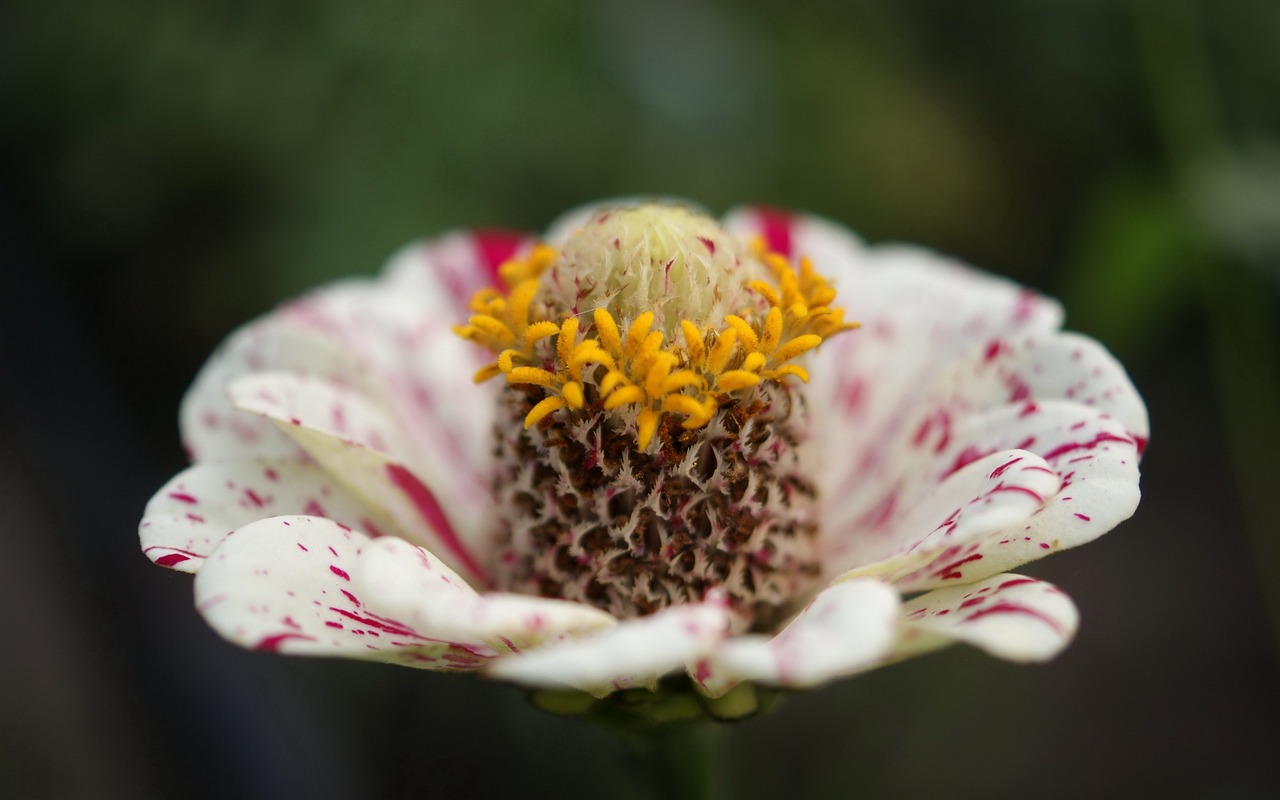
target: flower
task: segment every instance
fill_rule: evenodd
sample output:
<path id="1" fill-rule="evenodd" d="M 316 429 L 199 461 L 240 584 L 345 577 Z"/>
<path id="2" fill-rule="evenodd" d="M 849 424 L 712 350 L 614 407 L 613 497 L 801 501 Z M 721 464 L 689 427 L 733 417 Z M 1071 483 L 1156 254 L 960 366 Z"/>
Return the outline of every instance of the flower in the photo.
<path id="1" fill-rule="evenodd" d="M 242 646 L 287 654 L 351 657 L 436 670 L 478 671 L 499 679 L 597 697 L 688 681 L 702 705 L 729 715 L 755 708 L 754 686 L 809 687 L 959 641 L 1014 662 L 1048 660 L 1069 643 L 1078 622 L 1074 605 L 1056 586 L 1006 571 L 1050 553 L 1090 541 L 1133 514 L 1138 501 L 1138 461 L 1148 435 L 1146 408 L 1120 365 L 1094 340 L 1059 330 L 1063 312 L 1052 300 L 924 250 L 900 246 L 869 247 L 831 221 L 753 208 L 732 211 L 721 223 L 677 205 L 613 204 L 570 212 L 541 239 L 495 232 L 455 233 L 402 250 L 379 277 L 327 286 L 235 331 L 205 365 L 181 406 L 181 431 L 192 462 L 149 502 L 140 530 L 143 551 L 158 565 L 195 574 L 196 608 L 221 635 Z"/>

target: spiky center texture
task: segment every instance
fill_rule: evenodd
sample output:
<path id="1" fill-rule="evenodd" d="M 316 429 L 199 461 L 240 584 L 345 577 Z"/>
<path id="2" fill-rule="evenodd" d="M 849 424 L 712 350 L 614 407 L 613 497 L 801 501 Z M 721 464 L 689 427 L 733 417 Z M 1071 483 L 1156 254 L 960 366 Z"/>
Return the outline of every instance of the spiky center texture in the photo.
<path id="1" fill-rule="evenodd" d="M 708 425 L 690 431 L 670 422 L 657 429 L 657 446 L 643 453 L 635 448 L 636 416 L 603 411 L 525 429 L 519 423 L 537 400 L 536 393 L 514 385 L 503 392 L 498 433 L 498 501 L 503 513 L 498 570 L 501 582 L 510 590 L 589 603 L 622 618 L 652 613 L 674 604 L 700 601 L 712 588 L 722 590 L 732 606 L 739 629 L 771 630 L 790 610 L 791 600 L 811 588 L 819 573 L 814 483 L 805 474 L 813 465 L 805 458 L 808 418 L 802 397 L 783 386 L 773 386 L 748 399 L 722 406 Z"/>
<path id="2" fill-rule="evenodd" d="M 809 372 L 796 361 L 828 337 L 854 327 L 832 303 L 836 292 L 804 257 L 796 265 L 758 242 L 747 248 L 712 220 L 678 207 L 647 205 L 598 213 L 558 251 L 543 245 L 499 268 L 504 287 L 482 290 L 472 300 L 473 317 L 456 331 L 498 355 L 475 379 L 506 378 L 496 425 L 497 491 L 501 523 L 498 571 L 503 589 L 590 603 L 625 618 L 704 599 L 711 590 L 721 591 L 735 610 L 738 630 L 770 630 L 808 590 L 819 573 L 813 463 L 806 450 L 810 427 L 802 390 Z"/>

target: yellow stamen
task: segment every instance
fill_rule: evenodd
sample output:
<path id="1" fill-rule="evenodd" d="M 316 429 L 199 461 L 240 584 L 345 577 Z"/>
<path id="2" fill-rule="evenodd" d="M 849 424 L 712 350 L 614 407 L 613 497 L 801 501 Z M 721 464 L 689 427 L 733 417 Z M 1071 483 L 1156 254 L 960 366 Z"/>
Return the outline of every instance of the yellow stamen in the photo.
<path id="1" fill-rule="evenodd" d="M 640 351 L 640 356 L 652 356 L 658 353 L 661 348 L 664 336 L 661 331 L 651 331 L 645 338 L 641 346 Z"/>
<path id="2" fill-rule="evenodd" d="M 775 303 L 770 309 L 766 317 L 763 334 L 760 341 L 759 349 L 766 355 L 772 355 L 780 342 L 783 325 L 783 314 Z"/>
<path id="3" fill-rule="evenodd" d="M 754 386 L 761 381 L 761 376 L 754 373 L 741 370 L 733 370 L 722 373 L 717 380 L 717 389 L 726 392 L 730 392 Z"/>
<path id="4" fill-rule="evenodd" d="M 620 334 L 617 324 L 610 313 L 605 308 L 598 308 L 594 311 L 593 318 L 597 334 L 604 349 L 615 357 L 620 358 L 622 354 L 622 348 Z"/>
<path id="5" fill-rule="evenodd" d="M 777 253 L 770 252 L 765 255 L 762 260 L 775 274 L 780 275 L 789 270 L 789 263 L 786 258 Z"/>
<path id="6" fill-rule="evenodd" d="M 750 354 L 745 358 L 741 369 L 748 372 L 756 373 L 760 371 L 764 366 L 766 362 L 766 358 L 761 352 L 755 352 Z"/>
<path id="7" fill-rule="evenodd" d="M 531 350 L 537 342 L 544 338 L 554 335 L 560 332 L 560 327 L 549 321 L 541 321 L 532 324 L 525 329 L 522 337 L 525 350 Z"/>
<path id="8" fill-rule="evenodd" d="M 514 359 L 521 355 L 517 350 L 506 349 L 499 354 L 496 365 L 501 373 L 510 373 L 514 367 Z"/>
<path id="9" fill-rule="evenodd" d="M 753 281 L 747 284 L 749 288 L 764 297 L 769 304 L 775 307 L 781 305 L 781 301 L 775 289 L 767 283 L 763 281 Z"/>
<path id="10" fill-rule="evenodd" d="M 662 396 L 662 386 L 670 375 L 673 368 L 677 362 L 677 357 L 670 353 L 659 353 L 652 366 L 648 369 L 644 382 L 644 389 L 649 398 L 656 398 Z"/>
<path id="11" fill-rule="evenodd" d="M 507 325 L 488 315 L 476 314 L 469 319 L 470 326 L 499 341 L 512 344 L 515 340 L 515 335 Z"/>
<path id="12" fill-rule="evenodd" d="M 568 361 L 574 349 L 579 325 L 577 318 L 572 316 L 566 318 L 561 325 L 557 342 L 557 358 L 562 362 Z"/>
<path id="13" fill-rule="evenodd" d="M 512 327 L 518 331 L 522 331 L 528 326 L 530 306 L 539 288 L 539 282 L 535 279 L 528 279 L 517 285 L 512 291 L 509 301 L 509 311 Z"/>
<path id="14" fill-rule="evenodd" d="M 625 348 L 622 353 L 627 357 L 633 357 L 640 352 L 654 320 L 655 316 L 652 311 L 646 311 L 639 315 L 633 322 L 627 333 Z"/>
<path id="15" fill-rule="evenodd" d="M 581 384 L 576 382 L 568 382 L 561 388 L 561 394 L 571 409 L 581 409 L 584 404 L 584 392 Z"/>
<path id="16" fill-rule="evenodd" d="M 693 370 L 685 369 L 671 374 L 662 384 L 660 394 L 667 395 L 694 386 L 705 386 L 705 379 Z"/>
<path id="17" fill-rule="evenodd" d="M 717 374 L 723 371 L 733 353 L 736 346 L 736 331 L 730 327 L 721 333 L 712 347 L 707 362 L 707 368 L 710 373 Z"/>
<path id="18" fill-rule="evenodd" d="M 503 288 L 488 288 L 475 292 L 468 306 L 473 313 L 467 324 L 454 327 L 455 334 L 498 353 L 495 362 L 477 370 L 472 379 L 479 383 L 504 373 L 509 383 L 544 387 L 546 394 L 525 417 L 526 429 L 561 409 L 591 413 L 637 405 L 637 447 L 647 449 L 661 428 L 662 413 L 683 414 L 683 429 L 706 427 L 719 410 L 718 398 L 768 382 L 782 383 L 792 376 L 807 384 L 810 375 L 804 367 L 789 362 L 821 344 L 825 338 L 859 326 L 844 320 L 843 310 L 833 305 L 837 290 L 816 271 L 808 257 L 799 257 L 795 265 L 758 238 L 751 247 L 773 276 L 773 280 L 752 280 L 744 287 L 767 302 L 767 310 L 747 304 L 736 314 L 725 314 L 722 329 L 702 327 L 707 320 L 680 319 L 681 340 L 664 345 L 664 331 L 654 329 L 656 316 L 652 310 L 637 314 L 623 334 L 613 313 L 606 307 L 594 308 L 589 324 L 568 313 L 559 320 L 545 318 L 549 306 L 538 300 L 542 275 L 558 257 L 557 251 L 541 244 L 498 268 Z M 590 337 L 578 341 L 585 323 Z M 553 346 L 544 341 L 556 336 Z"/>
<path id="19" fill-rule="evenodd" d="M 756 333 L 748 323 L 740 317 L 735 315 L 727 315 L 725 318 L 726 323 L 730 325 L 737 335 L 738 340 L 742 345 L 747 353 L 752 353 L 759 349 L 759 341 Z"/>
<path id="20" fill-rule="evenodd" d="M 795 338 L 782 345 L 775 354 L 774 361 L 778 363 L 785 362 L 819 345 L 823 341 L 819 335 L 807 334 Z"/>
<path id="21" fill-rule="evenodd" d="M 621 372 L 615 369 L 607 373 L 601 382 L 600 387 L 600 392 L 602 396 L 609 396 L 617 386 L 625 384 L 627 380 L 625 375 Z"/>
<path id="22" fill-rule="evenodd" d="M 803 367 L 793 364 L 785 364 L 777 368 L 762 373 L 762 377 L 768 380 L 780 381 L 787 376 L 793 376 L 797 377 L 804 383 L 809 383 L 809 374 Z"/>
<path id="23" fill-rule="evenodd" d="M 704 405 L 692 396 L 678 394 L 672 394 L 664 397 L 662 401 L 662 411 L 685 414 L 690 417 L 701 417 L 704 411 Z"/>
<path id="24" fill-rule="evenodd" d="M 624 386 L 614 390 L 604 401 L 604 409 L 609 410 L 625 405 L 643 403 L 645 399 L 644 391 L 640 387 L 634 386 Z"/>
<path id="25" fill-rule="evenodd" d="M 548 415 L 560 409 L 565 407 L 566 403 L 562 398 L 553 396 L 545 398 L 535 405 L 526 416 L 524 422 L 524 427 L 526 430 L 539 422 Z"/>
<path id="26" fill-rule="evenodd" d="M 582 367 L 588 363 L 602 364 L 611 371 L 615 369 L 615 363 L 608 353 L 598 347 L 592 339 L 583 343 L 586 347 L 580 346 L 573 353 L 566 363 L 570 376 L 576 381 L 582 380 Z"/>
<path id="27" fill-rule="evenodd" d="M 696 325 L 687 320 L 681 320 L 681 327 L 686 343 L 689 363 L 696 366 L 701 364 L 706 354 L 705 342 Z"/>
<path id="28" fill-rule="evenodd" d="M 700 416 L 690 416 L 682 425 L 683 428 L 690 430 L 703 427 L 709 423 L 718 409 L 718 405 L 714 398 L 708 397 L 702 405 L 702 411 Z"/>
<path id="29" fill-rule="evenodd" d="M 649 408 L 645 408 L 640 411 L 637 417 L 638 435 L 638 446 L 639 450 L 643 451 L 647 450 L 655 432 L 659 418 L 658 413 Z"/>
<path id="30" fill-rule="evenodd" d="M 811 293 L 809 299 L 810 305 L 819 306 L 824 306 L 829 304 L 836 296 L 836 290 L 828 286 L 821 286 Z"/>
<path id="31" fill-rule="evenodd" d="M 496 288 L 489 287 L 480 290 L 473 296 L 468 306 L 470 310 L 480 313 L 493 313 L 489 310 L 495 303 L 500 304 L 505 308 L 505 300 L 503 296 Z"/>
<path id="32" fill-rule="evenodd" d="M 556 374 L 543 369 L 532 367 L 516 367 L 506 374 L 508 382 L 514 384 L 531 384 L 546 387 L 552 387 L 556 381 Z"/>

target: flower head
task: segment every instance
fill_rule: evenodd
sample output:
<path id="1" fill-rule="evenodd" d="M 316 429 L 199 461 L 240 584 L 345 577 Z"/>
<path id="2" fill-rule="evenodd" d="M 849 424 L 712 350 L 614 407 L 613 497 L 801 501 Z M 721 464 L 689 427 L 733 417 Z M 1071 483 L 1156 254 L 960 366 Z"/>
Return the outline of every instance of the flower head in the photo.
<path id="1" fill-rule="evenodd" d="M 1005 570 L 1099 536 L 1132 514 L 1138 499 L 1138 459 L 1147 435 L 1146 409 L 1120 366 L 1093 340 L 1059 331 L 1061 312 L 1052 301 L 922 250 L 866 247 L 832 223 L 750 208 L 720 222 L 679 205 L 600 206 L 569 215 L 541 240 L 493 233 L 457 233 L 403 250 L 379 279 L 329 286 L 236 331 L 203 369 L 182 407 L 183 436 L 195 463 L 153 497 L 141 526 L 142 549 L 161 566 L 196 573 L 197 608 L 222 635 L 241 645 L 285 653 L 354 657 L 440 670 L 478 671 L 517 683 L 604 695 L 633 689 L 657 698 L 659 681 L 684 674 L 702 705 L 731 715 L 755 708 L 754 686 L 805 687 L 959 641 L 1020 662 L 1051 658 L 1071 639 L 1075 608 L 1056 587 Z"/>

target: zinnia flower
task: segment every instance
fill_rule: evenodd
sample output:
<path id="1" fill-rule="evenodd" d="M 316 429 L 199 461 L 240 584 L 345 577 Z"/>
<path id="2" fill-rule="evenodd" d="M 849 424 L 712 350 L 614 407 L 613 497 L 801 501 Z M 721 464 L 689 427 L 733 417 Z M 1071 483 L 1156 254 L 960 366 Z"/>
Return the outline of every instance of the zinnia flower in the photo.
<path id="1" fill-rule="evenodd" d="M 1076 608 L 1057 587 L 1006 570 L 1098 537 L 1132 514 L 1138 501 L 1138 461 L 1147 437 L 1146 409 L 1120 365 L 1094 340 L 1061 331 L 1057 303 L 919 248 L 866 246 L 833 222 L 757 209 L 736 210 L 721 223 L 675 204 L 601 206 L 569 214 L 541 239 L 488 232 L 456 233 L 402 250 L 378 278 L 330 285 L 237 330 L 205 365 L 181 407 L 181 434 L 194 464 L 158 491 L 141 522 L 142 549 L 156 564 L 195 574 L 196 608 L 221 635 L 242 646 L 287 654 L 357 658 L 435 670 L 474 671 L 530 686 L 573 690 L 578 697 L 683 685 L 706 707 L 732 714 L 755 708 L 754 686 L 808 687 L 960 641 L 1013 661 L 1044 661 L 1062 650 L 1077 628 Z"/>

